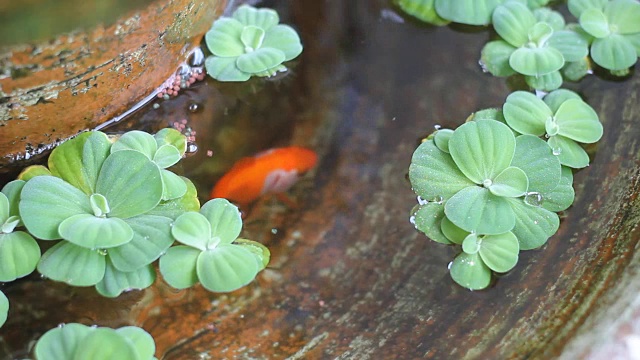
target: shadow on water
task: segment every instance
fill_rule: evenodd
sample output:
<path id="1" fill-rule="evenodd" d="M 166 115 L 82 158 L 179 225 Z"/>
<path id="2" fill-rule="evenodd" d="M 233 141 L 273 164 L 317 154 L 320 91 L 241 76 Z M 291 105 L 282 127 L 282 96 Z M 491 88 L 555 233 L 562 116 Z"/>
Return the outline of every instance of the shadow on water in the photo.
<path id="1" fill-rule="evenodd" d="M 557 355 L 596 304 L 593 289 L 607 289 L 630 261 L 638 236 L 627 227 L 639 214 L 623 210 L 621 203 L 638 204 L 633 192 L 637 190 L 639 132 L 623 109 L 633 105 L 613 101 L 639 86 L 636 77 L 622 83 L 606 83 L 592 77 L 573 87 L 582 93 L 599 112 L 607 130 L 598 147 L 592 166 L 576 174 L 576 201 L 555 236 L 542 249 L 522 253 L 518 266 L 486 291 L 468 292 L 453 283 L 446 268 L 456 249 L 434 243 L 414 231 L 407 218 L 416 200 L 405 177 L 416 140 L 438 125 L 454 129 L 472 112 L 483 108 L 500 106 L 509 92 L 506 81 L 482 73 L 476 60 L 490 33 L 469 28 L 429 27 L 397 14 L 386 0 L 273 1 L 264 3 L 280 11 L 282 21 L 293 24 L 300 32 L 306 49 L 289 74 L 274 80 L 253 80 L 247 84 L 219 84 L 208 79 L 169 101 L 159 101 L 121 126 L 153 130 L 181 123 L 194 136 L 199 152 L 183 161 L 180 171 L 195 180 L 203 202 L 215 180 L 239 158 L 271 147 L 295 144 L 313 148 L 322 159 L 314 172 L 291 191 L 298 204 L 295 210 L 271 198 L 260 199 L 247 218 L 243 236 L 264 242 L 272 251 L 272 264 L 252 285 L 228 295 L 209 294 L 200 287 L 177 292 L 159 283 L 144 292 L 130 292 L 115 300 L 99 298 L 92 289 L 74 289 L 29 278 L 5 289 L 14 306 L 3 330 L 4 354 L 24 355 L 29 342 L 60 322 L 80 321 L 110 326 L 135 324 L 143 327 L 155 337 L 159 356 L 167 359 L 248 358 L 262 359 L 471 358 L 545 357 Z"/>

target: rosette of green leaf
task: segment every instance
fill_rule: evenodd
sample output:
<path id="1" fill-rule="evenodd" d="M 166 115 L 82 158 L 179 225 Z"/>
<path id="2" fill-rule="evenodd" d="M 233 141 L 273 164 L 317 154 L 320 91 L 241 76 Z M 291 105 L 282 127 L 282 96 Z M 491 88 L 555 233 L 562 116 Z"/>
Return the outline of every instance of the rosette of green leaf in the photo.
<path id="1" fill-rule="evenodd" d="M 41 255 L 39 246 L 33 237 L 24 231 L 15 231 L 15 228 L 21 224 L 21 222 L 18 212 L 18 204 L 21 190 L 24 185 L 24 181 L 16 180 L 5 185 L 0 195 L 0 281 L 7 282 L 23 277 L 34 271 Z"/>
<path id="2" fill-rule="evenodd" d="M 230 292 L 246 285 L 254 279 L 259 271 L 266 267 L 265 255 L 269 251 L 261 244 L 247 240 L 237 241 L 242 227 L 242 221 L 238 208 L 224 199 L 213 199 L 204 204 L 199 212 L 188 212 L 183 214 L 176 219 L 172 227 L 172 233 L 176 240 L 184 244 L 170 248 L 160 259 L 160 271 L 167 283 L 176 288 L 187 288 L 199 281 L 206 289 L 215 292 Z"/>
<path id="3" fill-rule="evenodd" d="M 515 150 L 515 138 L 509 127 L 497 121 L 489 120 L 467 122 L 454 131 L 448 142 L 449 154 L 441 150 L 431 141 L 427 141 L 420 145 L 414 153 L 409 171 L 410 179 L 415 192 L 424 199 L 440 198 L 446 201 L 444 211 L 448 219 L 464 230 L 484 234 L 500 234 L 510 231 L 515 223 L 514 214 L 504 198 L 522 196 L 527 192 L 528 184 L 527 176 L 521 169 L 510 166 Z"/>
<path id="4" fill-rule="evenodd" d="M 424 22 L 439 26 L 449 24 L 448 20 L 444 19 L 437 14 L 435 8 L 435 0 L 394 0 L 394 3 L 406 13 Z"/>
<path id="5" fill-rule="evenodd" d="M 459 254 L 450 265 L 450 273 L 453 280 L 460 285 L 471 290 L 480 290 L 486 288 L 490 283 L 492 271 L 499 273 L 503 273 L 512 269 L 516 264 L 518 260 L 519 248 L 519 242 L 515 235 L 508 231 L 507 233 L 494 235 L 477 235 L 473 233 L 467 235 L 462 242 L 462 253 Z"/>
<path id="6" fill-rule="evenodd" d="M 639 54 L 635 42 L 636 38 L 640 32 L 640 2 L 633 0 L 615 0 L 611 1 L 593 0 L 571 0 L 569 4 L 569 9 L 579 20 L 581 27 L 589 34 L 594 37 L 590 50 L 591 57 L 595 63 L 609 70 L 615 75 L 628 75 L 628 70 L 637 60 Z"/>
<path id="7" fill-rule="evenodd" d="M 572 97 L 560 102 L 554 102 L 549 105 L 529 92 L 517 91 L 508 96 L 503 109 L 504 115 L 509 126 L 521 133 L 548 137 L 548 143 L 563 165 L 574 168 L 586 167 L 589 163 L 588 153 L 577 143 L 593 143 L 599 140 L 603 133 L 603 128 L 595 111 L 583 101 Z"/>
<path id="8" fill-rule="evenodd" d="M 187 188 L 185 182 L 177 175 L 166 169 L 171 166 L 175 165 L 182 157 L 186 150 L 186 137 L 174 129 L 165 129 L 153 136 L 145 132 L 136 130 L 125 133 L 111 146 L 111 153 L 124 150 L 131 150 L 138 151 L 146 156 L 158 166 L 161 170 L 163 189 L 162 200 L 168 200 L 182 197 L 186 192 Z"/>
<path id="9" fill-rule="evenodd" d="M 488 25 L 491 21 L 491 17 L 492 13 L 497 6 L 505 0 L 435 0 L 435 8 L 438 15 L 445 19 L 455 22 L 472 25 Z"/>
<path id="10" fill-rule="evenodd" d="M 34 349 L 35 359 L 40 360 L 78 360 L 82 359 L 103 360 L 111 359 L 128 360 L 143 360 L 154 359 L 155 343 L 152 337 L 143 329 L 132 326 L 123 327 L 116 330 L 104 327 L 91 327 L 76 323 L 70 323 L 61 325 L 46 332 L 37 342 Z"/>
<path id="11" fill-rule="evenodd" d="M 453 227 L 445 225 L 451 222 L 465 231 L 483 234 L 497 228 L 496 234 L 512 231 L 520 242 L 520 249 L 530 249 L 541 246 L 557 231 L 559 220 L 556 214 L 540 206 L 544 196 L 549 196 L 556 190 L 561 179 L 561 169 L 560 162 L 546 142 L 532 135 L 519 135 L 511 146 L 508 139 L 514 136 L 510 129 L 502 123 L 492 120 L 479 120 L 463 125 L 470 129 L 468 124 L 476 123 L 483 125 L 487 122 L 499 125 L 489 125 L 499 130 L 490 136 L 487 131 L 469 131 L 477 140 L 469 142 L 472 146 L 458 146 L 454 140 L 460 128 L 456 130 L 449 140 L 448 148 L 453 155 L 452 146 L 458 147 L 458 151 L 506 154 L 508 160 L 502 160 L 499 169 L 507 165 L 508 171 L 503 174 L 502 178 L 496 176 L 491 185 L 495 179 L 512 187 L 505 195 L 514 195 L 513 197 L 503 196 L 501 191 L 491 192 L 491 186 L 487 194 L 484 180 L 479 185 L 463 173 L 458 165 L 459 159 L 439 149 L 432 138 L 421 144 L 414 153 L 409 171 L 409 177 L 414 191 L 424 200 L 439 199 L 439 201 L 422 201 L 412 215 L 412 221 L 417 229 L 423 232 L 434 241 L 446 244 L 456 243 L 462 240 L 448 235 Z M 508 181 L 503 180 L 504 176 L 509 177 L 511 172 L 520 174 Z M 523 173 L 529 184 L 525 187 L 516 183 L 523 181 Z M 491 199 L 490 205 L 484 208 L 484 199 Z M 507 148 L 501 148 L 503 139 L 507 139 Z M 477 168 L 490 169 L 489 165 Z M 485 164 L 481 160 L 476 164 Z M 507 228 L 504 232 L 497 231 Z M 486 155 L 478 155 L 484 157 L 491 157 Z M 476 160 L 461 160 L 471 162 Z M 512 190 L 521 187 L 516 191 Z"/>
<path id="12" fill-rule="evenodd" d="M 299 36 L 294 29 L 286 25 L 278 25 L 279 19 L 277 12 L 270 9 L 257 9 L 247 5 L 242 5 L 233 13 L 232 17 L 223 17 L 215 21 L 212 27 L 205 35 L 205 41 L 213 56 L 206 57 L 205 66 L 208 74 L 218 81 L 246 81 L 252 76 L 270 76 L 288 69 L 281 63 L 291 60 L 299 55 L 303 51 Z"/>

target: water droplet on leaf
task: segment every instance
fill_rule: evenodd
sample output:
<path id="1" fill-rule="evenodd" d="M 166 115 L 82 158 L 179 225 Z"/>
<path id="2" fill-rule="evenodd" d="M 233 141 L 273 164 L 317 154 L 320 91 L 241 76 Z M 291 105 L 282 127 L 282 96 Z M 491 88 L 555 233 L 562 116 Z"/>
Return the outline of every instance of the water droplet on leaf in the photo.
<path id="1" fill-rule="evenodd" d="M 543 201 L 543 197 L 540 193 L 536 192 L 530 192 L 525 195 L 524 200 L 524 201 L 527 205 L 539 207 L 542 203 Z"/>

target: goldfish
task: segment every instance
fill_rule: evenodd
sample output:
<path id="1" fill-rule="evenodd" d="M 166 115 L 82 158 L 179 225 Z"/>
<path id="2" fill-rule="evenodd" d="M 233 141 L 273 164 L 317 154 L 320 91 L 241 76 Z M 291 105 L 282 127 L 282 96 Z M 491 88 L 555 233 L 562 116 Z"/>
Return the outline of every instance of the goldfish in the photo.
<path id="1" fill-rule="evenodd" d="M 259 153 L 252 157 L 245 157 L 236 162 L 228 172 L 216 183 L 211 192 L 211 198 L 224 198 L 237 204 L 242 207 L 250 204 L 265 194 L 274 193 L 283 193 L 295 184 L 301 175 L 315 166 L 317 159 L 317 154 L 313 151 L 304 147 L 291 146 L 293 147 L 274 148 Z"/>

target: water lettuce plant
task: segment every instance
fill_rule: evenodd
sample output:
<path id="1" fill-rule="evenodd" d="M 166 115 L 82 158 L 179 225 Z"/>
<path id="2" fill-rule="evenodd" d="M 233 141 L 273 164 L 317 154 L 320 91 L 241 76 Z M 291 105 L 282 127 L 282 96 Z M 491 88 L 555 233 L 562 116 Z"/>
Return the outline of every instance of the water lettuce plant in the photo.
<path id="1" fill-rule="evenodd" d="M 569 11 L 578 19 L 581 27 L 591 38 L 590 55 L 594 62 L 616 75 L 624 76 L 629 73 L 629 68 L 635 64 L 640 53 L 640 2 L 633 0 L 568 0 Z"/>
<path id="2" fill-rule="evenodd" d="M 185 245 L 171 247 L 160 259 L 160 270 L 167 282 L 172 286 L 180 289 L 192 286 L 199 281 L 206 289 L 216 292 L 229 292 L 244 286 L 253 280 L 259 271 L 263 270 L 269 262 L 269 250 L 261 244 L 247 239 L 238 239 L 242 225 L 241 214 L 237 207 L 225 199 L 213 199 L 204 204 L 199 212 L 185 212 L 175 220 L 171 232 L 177 241 Z"/>
<path id="3" fill-rule="evenodd" d="M 516 265 L 520 251 L 542 247 L 559 228 L 559 217 L 556 213 L 568 209 L 573 202 L 575 194 L 572 186 L 573 176 L 570 166 L 578 169 L 586 157 L 587 166 L 589 158 L 577 142 L 596 142 L 602 135 L 602 127 L 595 112 L 576 93 L 561 89 L 550 93 L 543 100 L 530 93 L 518 91 L 508 97 L 503 109 L 485 109 L 471 115 L 466 123 L 453 130 L 440 128 L 427 138 L 414 152 L 409 170 L 409 177 L 414 191 L 418 196 L 418 204 L 412 211 L 411 223 L 435 242 L 460 246 L 461 251 L 450 264 L 450 273 L 454 281 L 467 288 L 475 290 L 486 288 L 491 283 L 491 273 L 506 273 Z"/>
<path id="4" fill-rule="evenodd" d="M 86 359 L 99 360 L 103 359 L 136 360 L 148 360 L 155 359 L 154 354 L 156 349 L 155 342 L 149 333 L 139 327 L 129 326 L 113 329 L 105 327 L 89 326 L 77 323 L 69 323 L 60 325 L 43 334 L 34 346 L 35 360 L 63 360 Z"/>
<path id="5" fill-rule="evenodd" d="M 532 11 L 522 2 L 515 0 L 509 0 L 496 7 L 492 15 L 494 27 L 501 39 L 492 41 L 486 44 L 481 53 L 481 60 L 487 71 L 497 76 L 507 76 L 517 73 L 524 75 L 527 82 L 532 88 L 548 91 L 559 88 L 563 80 L 560 71 L 566 63 L 580 61 L 588 54 L 588 43 L 579 33 L 565 28 L 564 20 L 560 14 L 549 9 L 543 8 Z"/>
<path id="6" fill-rule="evenodd" d="M 279 25 L 279 16 L 273 9 L 257 9 L 248 5 L 242 5 L 235 11 L 231 17 L 223 17 L 215 21 L 205 36 L 205 42 L 212 55 L 206 58 L 205 65 L 208 74 L 218 81 L 245 81 L 253 76 L 268 77 L 287 70 L 283 63 L 293 59 L 301 53 L 303 48 L 298 35 L 294 29 L 287 25 Z"/>
<path id="7" fill-rule="evenodd" d="M 579 143 L 587 144 L 596 142 L 603 136 L 603 127 L 596 112 L 576 94 L 568 90 L 561 89 L 549 94 L 543 100 L 528 92 L 516 91 L 508 96 L 503 108 L 505 121 L 515 130 L 520 133 L 545 137 L 553 151 L 559 158 L 562 165 L 574 168 L 582 168 L 589 165 L 589 156 Z"/>

